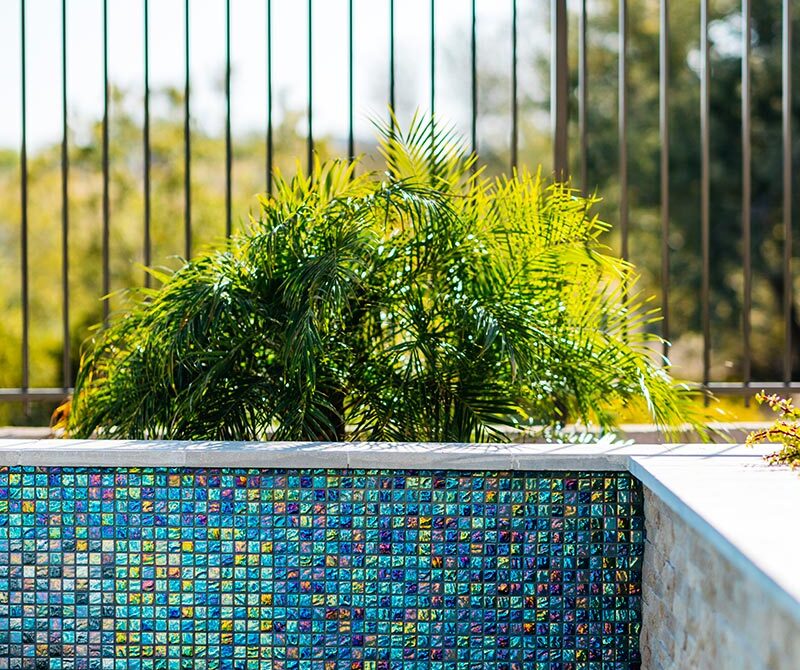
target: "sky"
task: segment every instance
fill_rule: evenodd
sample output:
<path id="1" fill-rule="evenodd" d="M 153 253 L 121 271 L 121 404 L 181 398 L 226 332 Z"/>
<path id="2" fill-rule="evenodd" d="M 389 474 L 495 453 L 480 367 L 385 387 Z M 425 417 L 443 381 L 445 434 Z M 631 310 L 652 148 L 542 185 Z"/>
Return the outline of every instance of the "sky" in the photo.
<path id="1" fill-rule="evenodd" d="M 26 0 L 27 76 L 27 140 L 32 149 L 60 139 L 61 130 L 61 0 Z M 231 0 L 232 124 L 234 135 L 263 131 L 266 115 L 266 0 Z M 314 135 L 347 136 L 347 0 L 313 0 Z M 190 0 L 190 33 L 191 105 L 195 122 L 217 133 L 224 125 L 225 0 Z M 72 128 L 102 116 L 102 0 L 66 0 L 68 117 Z M 354 0 L 355 98 L 356 136 L 371 136 L 370 118 L 384 112 L 388 93 L 388 0 Z M 436 111 L 467 131 L 469 122 L 470 0 L 436 0 Z M 276 118 L 282 109 L 305 110 L 307 103 L 307 3 L 302 0 L 273 0 L 273 90 Z M 397 107 L 401 116 L 430 105 L 430 0 L 396 0 Z M 139 113 L 144 86 L 143 0 L 108 0 L 109 80 L 134 96 Z M 0 62 L 7 65 L 0 69 L 0 146 L 19 147 L 21 132 L 20 8 L 22 0 L 0 0 Z M 184 88 L 184 0 L 150 0 L 150 81 L 152 89 L 168 86 Z M 509 31 L 512 0 L 477 0 L 479 63 L 502 63 L 508 72 L 511 56 Z M 520 3 L 520 25 L 537 25 L 536 35 L 520 34 L 521 44 L 548 40 L 548 0 Z M 520 72 L 520 85 L 539 86 Z M 153 115 L 159 115 L 158 101 L 154 99 Z"/>

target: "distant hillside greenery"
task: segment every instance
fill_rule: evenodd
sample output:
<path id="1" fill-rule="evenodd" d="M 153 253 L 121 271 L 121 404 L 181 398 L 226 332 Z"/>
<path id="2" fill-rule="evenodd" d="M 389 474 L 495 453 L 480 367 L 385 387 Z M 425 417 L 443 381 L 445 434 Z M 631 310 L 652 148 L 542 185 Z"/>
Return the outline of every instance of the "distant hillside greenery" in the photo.
<path id="1" fill-rule="evenodd" d="M 736 0 L 712 2 L 710 21 L 711 85 L 711 379 L 742 380 L 743 259 L 741 201 L 741 3 Z M 699 0 L 670 4 L 670 251 L 671 360 L 676 377 L 699 380 L 701 374 L 702 344 L 699 292 L 702 278 L 700 204 Z M 783 326 L 781 127 L 781 3 L 752 3 L 752 256 L 753 260 L 752 369 L 755 380 L 776 380 L 782 376 Z M 642 288 L 660 300 L 661 288 L 658 83 L 659 0 L 630 0 L 628 57 L 629 109 L 627 145 L 631 260 L 642 272 Z M 57 144 L 30 155 L 31 343 L 31 385 L 60 386 L 61 327 L 60 250 L 60 152 Z M 101 190 L 99 122 L 72 119 L 70 193 L 71 320 L 73 368 L 77 367 L 78 347 L 101 316 Z M 588 191 L 603 195 L 598 212 L 613 225 L 619 221 L 619 181 L 617 1 L 589 2 Z M 112 288 L 141 284 L 144 274 L 134 263 L 142 261 L 142 162 L 141 101 L 117 93 L 113 99 L 111 134 L 111 208 Z M 174 267 L 183 247 L 183 150 L 181 97 L 176 91 L 160 91 L 171 112 L 153 121 L 153 262 Z M 0 378 L 0 387 L 20 385 L 19 194 L 18 150 L 0 148 Z M 548 126 L 548 55 L 530 41 L 520 40 L 520 162 L 526 166 L 552 165 Z M 508 59 L 479 58 L 479 154 L 492 175 L 509 170 L 510 76 Z M 219 239 L 224 229 L 224 142 L 221 134 L 209 135 L 194 128 L 192 194 L 195 247 Z M 265 188 L 263 136 L 236 137 L 234 159 L 234 218 L 240 221 L 255 204 L 254 195 Z M 284 173 L 293 173 L 297 156 L 305 164 L 302 115 L 287 114 L 275 134 L 277 163 Z M 455 63 L 446 47 L 441 76 L 451 90 L 468 91 L 469 72 Z M 0 404 L 0 422 L 41 424 L 50 412 L 46 406 L 26 418 L 20 406 Z M 794 379 L 800 377 L 800 285 L 796 280 L 792 321 Z M 576 96 L 570 106 L 570 166 L 574 176 L 580 173 Z M 507 25 L 479 25 L 479 43 L 497 44 L 508 38 Z M 577 93 L 577 31 L 570 28 L 571 92 Z M 317 140 L 320 159 L 346 152 L 341 142 Z M 796 90 L 791 110 L 796 139 L 800 125 L 800 100 Z M 520 35 L 544 29 L 540 24 L 520 24 Z M 795 182 L 799 173 L 800 143 L 794 142 Z M 792 52 L 792 71 L 800 73 L 800 49 Z M 614 228 L 606 241 L 618 250 L 619 237 Z M 800 14 L 794 15 L 793 30 L 800 35 Z M 795 220 L 800 203 L 794 195 Z M 659 334 L 659 324 L 648 327 Z"/>
<path id="2" fill-rule="evenodd" d="M 28 165 L 30 313 L 30 386 L 61 387 L 62 342 L 61 235 L 61 146 L 54 144 L 29 154 Z M 81 344 L 102 317 L 102 218 L 101 123 L 74 123 L 69 140 L 69 246 L 71 351 L 73 372 L 77 370 Z M 110 127 L 110 263 L 112 291 L 143 284 L 143 233 L 144 219 L 142 126 L 131 113 L 140 102 L 114 91 Z M 172 112 L 165 118 L 151 119 L 151 225 L 153 264 L 176 268 L 184 251 L 184 159 L 182 97 L 174 90 L 164 90 L 151 95 L 164 98 Z M 20 201 L 19 152 L 14 149 L 0 149 L 0 288 L 0 388 L 21 386 Z M 191 139 L 192 250 L 223 239 L 225 219 L 224 137 L 209 135 L 194 126 Z M 235 137 L 233 160 L 233 226 L 239 226 L 266 187 L 264 137 Z M 305 156 L 305 140 L 298 131 L 300 115 L 288 113 L 274 132 L 276 167 L 294 173 L 298 156 Z M 0 403 L 0 425 L 47 425 L 53 403 L 32 403 L 27 416 L 19 403 Z M 321 158 L 330 156 L 330 143 L 323 139 L 314 144 Z M 118 302 L 111 298 L 112 311 Z"/>

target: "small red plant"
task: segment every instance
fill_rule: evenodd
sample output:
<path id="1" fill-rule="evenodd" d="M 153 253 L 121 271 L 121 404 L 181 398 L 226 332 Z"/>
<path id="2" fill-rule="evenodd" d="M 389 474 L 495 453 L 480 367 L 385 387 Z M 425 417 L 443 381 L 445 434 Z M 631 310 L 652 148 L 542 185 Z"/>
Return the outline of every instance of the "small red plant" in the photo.
<path id="1" fill-rule="evenodd" d="M 766 443 L 783 444 L 780 450 L 766 457 L 769 462 L 775 464 L 786 464 L 793 468 L 800 467 L 800 409 L 795 407 L 791 398 L 783 398 L 775 394 L 768 395 L 762 391 L 756 395 L 756 400 L 760 403 L 766 403 L 778 416 L 773 425 L 765 429 L 754 431 L 747 436 L 746 445 L 752 445 Z"/>

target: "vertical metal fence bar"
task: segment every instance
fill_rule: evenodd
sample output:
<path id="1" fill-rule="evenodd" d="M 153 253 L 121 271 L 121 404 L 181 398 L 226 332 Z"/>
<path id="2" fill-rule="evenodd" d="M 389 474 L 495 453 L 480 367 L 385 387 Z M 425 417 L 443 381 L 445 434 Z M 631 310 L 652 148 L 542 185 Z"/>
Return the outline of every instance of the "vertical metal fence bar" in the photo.
<path id="1" fill-rule="evenodd" d="M 151 264 L 151 186 L 150 182 L 151 172 L 150 129 L 150 94 L 149 71 L 149 0 L 143 0 L 144 24 L 144 114 L 143 136 L 144 148 L 144 229 L 143 256 L 145 268 L 149 268 Z M 150 287 L 151 277 L 149 272 L 145 270 L 144 281 L 146 287 Z"/>
<path id="2" fill-rule="evenodd" d="M 435 0 L 430 0 L 430 104 L 431 116 L 434 117 L 435 113 L 435 74 L 436 70 L 435 65 L 436 58 L 435 43 Z"/>
<path id="3" fill-rule="evenodd" d="M 518 31 L 517 0 L 512 0 L 512 24 L 511 28 L 512 34 L 511 90 L 511 143 L 511 167 L 512 173 L 517 170 L 518 162 Z"/>
<path id="4" fill-rule="evenodd" d="M 267 100 L 267 119 L 266 142 L 266 183 L 267 193 L 271 195 L 273 188 L 273 178 L 272 174 L 274 161 L 273 118 L 273 94 L 272 71 L 272 54 L 273 50 L 272 37 L 272 0 L 267 0 L 266 9 L 266 31 L 267 35 L 266 72 Z"/>
<path id="5" fill-rule="evenodd" d="M 27 392 L 29 385 L 29 282 L 28 257 L 28 177 L 27 154 L 27 109 L 26 34 L 26 0 L 20 0 L 21 50 L 21 133 L 20 156 L 20 186 L 21 208 L 20 250 L 21 272 L 22 331 L 21 354 L 21 389 L 23 393 Z"/>
<path id="6" fill-rule="evenodd" d="M 231 9 L 230 0 L 226 0 L 225 11 L 225 87 L 226 109 L 225 132 L 225 176 L 226 236 L 230 236 L 232 232 L 232 143 L 231 120 Z"/>
<path id="7" fill-rule="evenodd" d="M 308 117 L 307 154 L 308 171 L 309 175 L 313 172 L 313 154 L 314 150 L 313 127 L 313 40 L 312 19 L 313 13 L 312 0 L 308 0 L 307 4 L 308 14 L 307 35 L 308 39 L 307 52 L 308 63 L 307 80 L 308 99 L 307 101 L 308 107 L 307 111 Z"/>
<path id="8" fill-rule="evenodd" d="M 627 139 L 627 57 L 628 5 L 627 0 L 620 0 L 618 18 L 618 47 L 619 51 L 618 68 L 618 134 L 620 197 L 620 216 L 621 253 L 622 259 L 629 260 L 628 219 L 628 162 Z"/>
<path id="9" fill-rule="evenodd" d="M 569 74 L 568 70 L 567 17 L 567 0 L 552 0 L 551 9 L 551 44 L 552 48 L 551 67 L 551 120 L 553 131 L 554 171 L 557 179 L 565 179 L 568 175 L 568 157 L 567 132 L 568 80 Z"/>
<path id="10" fill-rule="evenodd" d="M 348 0 L 348 157 L 351 162 L 355 160 L 354 116 L 354 31 L 353 0 Z"/>
<path id="11" fill-rule="evenodd" d="M 709 12 L 709 0 L 701 0 L 701 77 L 700 88 L 701 108 L 700 112 L 701 140 L 701 248 L 702 258 L 701 315 L 703 335 L 703 361 L 702 381 L 705 388 L 709 385 L 710 377 L 710 229 L 709 208 L 710 174 L 709 119 L 710 57 L 708 34 Z"/>
<path id="12" fill-rule="evenodd" d="M 782 5 L 782 127 L 783 163 L 782 167 L 783 177 L 783 219 L 784 241 L 783 267 L 784 289 L 783 304 L 784 326 L 784 343 L 783 379 L 785 385 L 788 389 L 792 376 L 792 320 L 793 292 L 792 259 L 792 128 L 791 120 L 792 104 L 792 70 L 791 65 L 792 51 L 791 0 L 783 0 Z"/>
<path id="13" fill-rule="evenodd" d="M 62 106 L 61 178 L 61 197 L 62 217 L 61 244 L 62 322 L 62 387 L 65 392 L 70 388 L 72 375 L 71 366 L 69 269 L 69 199 L 68 186 L 69 168 L 68 145 L 67 70 L 67 31 L 66 0 L 61 1 L 61 45 L 62 49 L 61 70 Z"/>
<path id="14" fill-rule="evenodd" d="M 477 125 L 478 111 L 478 84 L 477 61 L 477 23 L 476 0 L 471 0 L 471 29 L 470 52 L 471 84 L 471 138 L 472 152 L 477 155 L 478 151 Z M 473 171 L 477 166 L 475 164 Z"/>
<path id="15" fill-rule="evenodd" d="M 751 347 L 752 274 L 751 245 L 751 204 L 752 200 L 751 153 L 751 53 L 752 9 L 750 0 L 742 0 L 742 16 L 743 20 L 742 33 L 741 94 L 741 131 L 742 155 L 742 246 L 744 282 L 743 293 L 742 333 L 743 339 L 743 385 L 748 388 L 752 380 Z M 750 400 L 745 395 L 745 403 Z"/>
<path id="16" fill-rule="evenodd" d="M 588 192 L 588 163 L 587 112 L 588 84 L 587 49 L 587 5 L 586 0 L 582 0 L 579 14 L 578 39 L 578 117 L 580 152 L 580 187 L 585 196 Z"/>
<path id="17" fill-rule="evenodd" d="M 110 308 L 108 296 L 110 292 L 110 205 L 109 182 L 109 87 L 108 64 L 108 0 L 103 0 L 103 109 L 102 132 L 102 279 L 103 301 L 103 323 L 106 328 L 109 322 Z"/>
<path id="18" fill-rule="evenodd" d="M 189 0 L 185 0 L 184 5 L 184 126 L 183 131 L 184 141 L 184 252 L 187 260 L 191 257 L 192 243 L 191 212 L 191 143 L 190 120 L 190 13 Z"/>
<path id="19" fill-rule="evenodd" d="M 669 245 L 670 223 L 670 200 L 669 189 L 670 183 L 669 160 L 670 153 L 669 100 L 669 0 L 661 0 L 659 19 L 659 115 L 660 165 L 661 261 L 661 279 L 662 299 L 661 303 L 662 321 L 662 336 L 663 340 L 662 351 L 665 361 L 669 350 L 670 326 L 669 296 L 670 280 L 670 262 Z"/>
<path id="20" fill-rule="evenodd" d="M 394 0 L 389 0 L 389 104 L 392 113 L 395 113 L 396 102 L 395 95 L 395 4 Z"/>
<path id="21" fill-rule="evenodd" d="M 435 39 L 436 35 L 435 26 L 435 0 L 430 0 L 430 112 L 431 116 L 430 139 L 431 165 L 434 165 L 436 148 L 435 143 L 436 138 L 435 117 L 435 104 L 436 96 L 435 77 L 436 71 L 435 64 L 436 60 Z"/>

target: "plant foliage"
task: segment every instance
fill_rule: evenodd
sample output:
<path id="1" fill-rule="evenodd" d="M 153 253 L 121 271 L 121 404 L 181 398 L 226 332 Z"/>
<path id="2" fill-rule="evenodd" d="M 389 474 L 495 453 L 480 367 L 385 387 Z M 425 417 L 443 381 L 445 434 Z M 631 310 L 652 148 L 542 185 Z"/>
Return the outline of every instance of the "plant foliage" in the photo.
<path id="1" fill-rule="evenodd" d="M 773 425 L 765 429 L 755 431 L 748 435 L 746 443 L 752 445 L 763 443 L 774 443 L 783 445 L 780 450 L 766 457 L 769 462 L 776 464 L 785 464 L 795 468 L 800 467 L 800 409 L 795 407 L 791 398 L 784 399 L 777 395 L 768 395 L 762 392 L 755 396 L 759 403 L 766 403 L 778 416 Z"/>
<path id="2" fill-rule="evenodd" d="M 379 129 L 385 173 L 356 174 L 356 164 L 335 161 L 317 164 L 310 176 L 276 177 L 274 196 L 260 198 L 261 214 L 222 248 L 208 250 L 173 273 L 153 273 L 162 283 L 159 289 L 129 291 L 127 308 L 89 342 L 84 352 L 68 427 L 70 435 L 141 438 L 342 440 L 471 441 L 503 439 L 502 426 L 563 424 L 567 419 L 613 426 L 615 406 L 642 404 L 662 429 L 693 420 L 689 391 L 672 381 L 665 368 L 651 359 L 652 336 L 645 327 L 658 316 L 637 288 L 633 266 L 610 254 L 599 239 L 609 227 L 590 212 L 597 198 L 583 198 L 566 183 L 547 183 L 540 174 L 523 170 L 506 179 L 485 180 L 457 134 L 429 119 L 416 117 L 406 133 L 394 122 Z"/>

